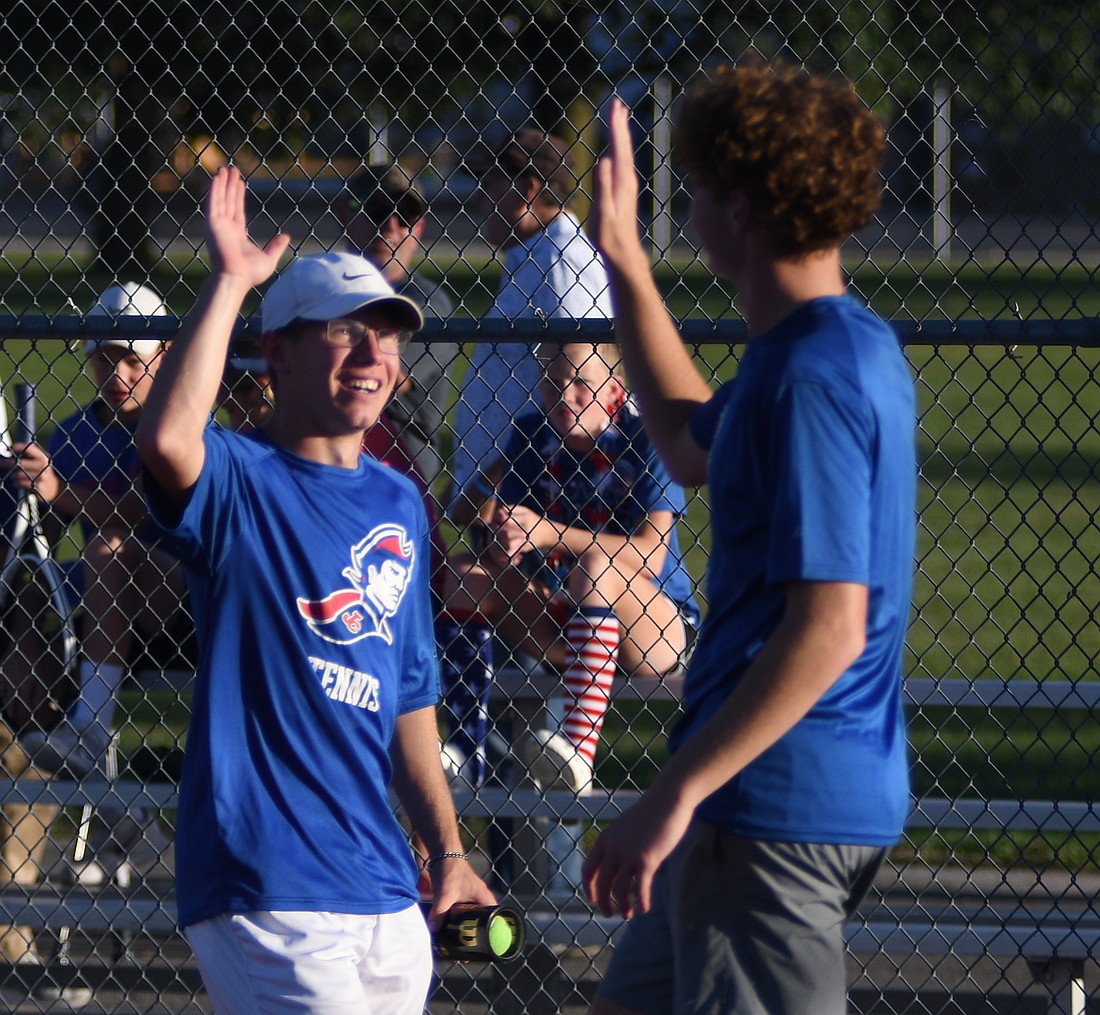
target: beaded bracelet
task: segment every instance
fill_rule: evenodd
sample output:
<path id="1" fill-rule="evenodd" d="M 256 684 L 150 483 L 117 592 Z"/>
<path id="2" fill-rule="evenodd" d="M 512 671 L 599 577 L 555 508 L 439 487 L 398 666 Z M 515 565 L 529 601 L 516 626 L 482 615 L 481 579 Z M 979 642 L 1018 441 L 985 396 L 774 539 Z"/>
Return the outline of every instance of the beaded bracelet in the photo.
<path id="1" fill-rule="evenodd" d="M 457 851 L 446 851 L 431 857 L 427 861 L 425 866 L 430 871 L 436 863 L 445 859 L 468 859 L 468 853 Z"/>

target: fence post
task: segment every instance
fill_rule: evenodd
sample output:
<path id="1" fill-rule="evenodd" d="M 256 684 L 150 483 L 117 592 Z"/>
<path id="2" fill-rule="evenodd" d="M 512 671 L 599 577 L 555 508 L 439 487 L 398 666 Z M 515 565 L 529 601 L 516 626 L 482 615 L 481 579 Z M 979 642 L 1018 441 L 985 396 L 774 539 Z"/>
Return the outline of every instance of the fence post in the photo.
<path id="1" fill-rule="evenodd" d="M 1046 985 L 1050 990 L 1049 1015 L 1086 1015 L 1086 996 L 1084 982 L 1084 960 L 1077 958 L 1067 958 L 1055 957 L 1050 959 L 1040 960 L 1028 959 L 1028 965 L 1036 980 Z"/>
<path id="2" fill-rule="evenodd" d="M 933 151 L 933 174 L 932 178 L 933 196 L 933 245 L 935 257 L 946 264 L 951 260 L 952 246 L 951 192 L 952 186 L 950 161 L 951 145 L 951 96 L 947 84 L 942 80 L 936 80 L 933 91 L 933 118 L 932 129 Z"/>

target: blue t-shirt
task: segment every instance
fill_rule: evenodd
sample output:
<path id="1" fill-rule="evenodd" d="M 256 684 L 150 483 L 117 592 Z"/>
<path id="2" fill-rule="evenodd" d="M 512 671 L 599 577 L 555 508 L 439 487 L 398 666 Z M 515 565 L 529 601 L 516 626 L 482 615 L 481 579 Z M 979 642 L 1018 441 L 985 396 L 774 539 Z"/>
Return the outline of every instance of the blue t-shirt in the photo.
<path id="1" fill-rule="evenodd" d="M 589 451 L 579 451 L 568 447 L 542 412 L 527 414 L 515 422 L 506 441 L 503 472 L 499 494 L 504 503 L 523 506 L 564 525 L 593 532 L 603 531 L 620 536 L 630 536 L 650 512 L 669 511 L 676 522 L 685 510 L 684 489 L 673 482 L 654 451 L 630 402 L 623 406 Z M 667 540 L 667 551 L 660 571 L 653 576 L 661 590 L 697 623 L 700 613 L 693 597 L 693 586 L 682 560 L 675 524 Z"/>
<path id="2" fill-rule="evenodd" d="M 79 412 L 61 422 L 51 438 L 48 447 L 52 466 L 59 476 L 70 485 L 87 489 L 100 489 L 117 500 L 131 492 L 141 468 L 134 441 L 136 424 L 132 426 L 116 421 L 105 427 L 97 419 L 98 401 L 94 401 Z M 85 523 L 83 527 L 86 535 L 96 530 Z"/>
<path id="3" fill-rule="evenodd" d="M 870 589 L 866 650 L 793 729 L 699 807 L 697 815 L 736 834 L 769 840 L 888 845 L 899 837 L 908 808 L 908 768 L 901 691 L 902 654 L 911 600 L 915 546 L 915 399 L 912 379 L 895 334 L 880 320 L 847 296 L 813 300 L 749 343 L 737 376 L 692 418 L 693 436 L 708 450 L 713 539 L 707 586 L 709 606 L 685 684 L 685 715 L 670 743 L 676 749 L 717 711 L 778 624 L 785 606 L 785 583 L 796 581 L 854 582 Z"/>
<path id="4" fill-rule="evenodd" d="M 146 479 L 151 512 L 181 556 L 191 593 L 200 653 L 180 798 L 176 856 L 178 911 L 182 927 L 227 911 L 292 910 L 377 914 L 401 911 L 416 902 L 414 860 L 389 803 L 390 746 L 397 716 L 438 702 L 438 671 L 428 594 L 428 525 L 420 495 L 409 479 L 363 455 L 355 470 L 320 465 L 277 448 L 260 433 L 246 438 L 211 425 L 204 436 L 206 463 L 182 516 L 173 517 L 151 476 Z"/>

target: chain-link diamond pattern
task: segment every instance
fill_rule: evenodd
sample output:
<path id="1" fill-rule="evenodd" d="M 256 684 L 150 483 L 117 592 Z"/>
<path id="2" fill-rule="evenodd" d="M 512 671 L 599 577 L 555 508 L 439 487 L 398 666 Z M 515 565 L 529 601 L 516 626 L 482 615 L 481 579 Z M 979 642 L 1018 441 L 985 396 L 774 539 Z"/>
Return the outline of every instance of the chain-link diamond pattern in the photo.
<path id="1" fill-rule="evenodd" d="M 853 288 L 902 331 L 920 395 L 920 539 L 906 669 L 915 806 L 906 834 L 849 931 L 851 1006 L 863 1012 L 1048 1009 L 1075 1013 L 1097 949 L 1096 689 L 1098 384 L 1097 189 L 1098 4 L 888 1 L 523 3 L 290 0 L 123 0 L 109 4 L 13 1 L 1 16 L 0 121 L 0 380 L 14 440 L 18 382 L 34 384 L 37 444 L 66 468 L 67 493 L 32 455 L 5 489 L 0 628 L 0 993 L 11 1009 L 210 1011 L 174 916 L 172 839 L 196 648 L 177 568 L 148 542 L 124 441 L 74 436 L 65 426 L 104 390 L 85 338 L 170 339 L 176 318 L 106 322 L 84 316 L 112 282 L 143 282 L 183 317 L 205 276 L 201 204 L 211 173 L 232 163 L 248 177 L 253 235 L 290 234 L 295 253 L 354 247 L 414 271 L 408 294 L 427 307 L 429 323 L 405 356 L 410 381 L 368 448 L 396 468 L 418 471 L 437 530 L 435 577 L 444 683 L 444 758 L 474 861 L 529 919 L 529 947 L 521 963 L 499 967 L 442 963 L 432 1011 L 579 1012 L 604 968 L 621 924 L 598 917 L 574 885 L 579 862 L 599 825 L 634 800 L 660 766 L 675 716 L 710 544 L 706 489 L 669 504 L 651 467 L 621 473 L 630 439 L 601 463 L 560 455 L 532 429 L 461 428 L 464 377 L 486 347 L 533 365 L 576 342 L 543 398 L 596 400 L 630 432 L 631 401 L 609 387 L 611 331 L 596 292 L 587 311 L 493 318 L 510 246 L 490 226 L 502 145 L 525 125 L 558 135 L 570 155 L 576 190 L 565 196 L 583 229 L 610 95 L 632 105 L 643 185 L 642 223 L 670 309 L 716 383 L 734 376 L 744 335 L 731 294 L 708 270 L 689 222 L 690 191 L 670 156 L 669 117 L 684 86 L 707 65 L 756 53 L 847 75 L 887 124 L 890 147 L 881 212 L 847 250 Z M 243 325 L 230 355 L 218 421 L 241 430 L 259 424 L 270 400 L 255 318 Z M 377 192 L 360 190 L 371 168 L 394 163 L 414 180 L 426 213 Z M 84 661 L 113 665 L 87 723 L 70 723 Z M 481 440 L 482 489 L 457 508 L 452 483 L 457 453 Z M 575 532 L 645 524 L 647 541 L 630 561 Z M 686 597 L 653 587 L 674 533 L 690 584 Z M 581 625 L 559 605 L 566 598 L 599 604 Z M 34 478 L 40 491 L 29 519 L 19 490 Z M 502 388 L 491 401 L 516 416 Z"/>

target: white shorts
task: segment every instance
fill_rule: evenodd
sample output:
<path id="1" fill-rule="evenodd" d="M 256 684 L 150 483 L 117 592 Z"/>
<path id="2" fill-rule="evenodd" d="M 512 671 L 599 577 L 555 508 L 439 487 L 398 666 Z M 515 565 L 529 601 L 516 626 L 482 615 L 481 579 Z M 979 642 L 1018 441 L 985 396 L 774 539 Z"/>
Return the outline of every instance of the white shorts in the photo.
<path id="1" fill-rule="evenodd" d="M 252 912 L 244 914 L 223 914 L 187 928 L 184 933 L 193 951 L 216 1015 L 423 1015 L 433 969 L 430 935 L 418 905 L 398 913 L 372 916 L 319 912 Z"/>

